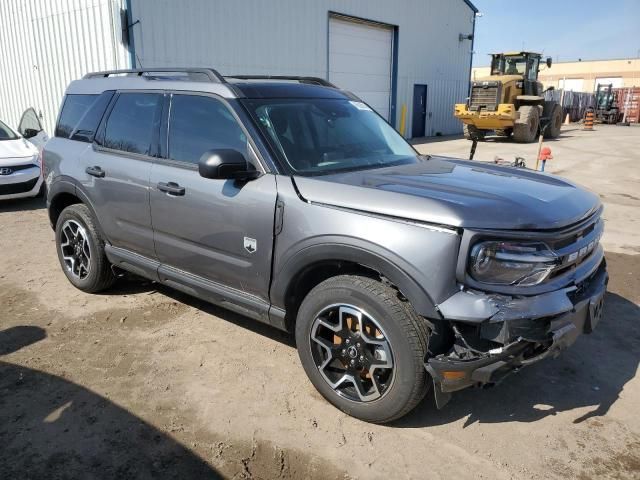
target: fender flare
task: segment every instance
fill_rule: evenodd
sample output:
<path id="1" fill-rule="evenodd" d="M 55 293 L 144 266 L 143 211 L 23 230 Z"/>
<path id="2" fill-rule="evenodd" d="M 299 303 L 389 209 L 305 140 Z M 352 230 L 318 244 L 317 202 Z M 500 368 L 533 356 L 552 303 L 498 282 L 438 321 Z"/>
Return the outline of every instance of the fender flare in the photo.
<path id="1" fill-rule="evenodd" d="M 46 203 L 48 212 L 49 220 L 52 227 L 55 231 L 55 225 L 53 221 L 51 208 L 50 208 L 54 198 L 61 194 L 67 193 L 76 197 L 85 205 L 89 208 L 98 229 L 103 238 L 107 238 L 105 235 L 94 207 L 88 195 L 80 183 L 76 180 L 70 177 L 65 176 L 61 176 L 51 183 L 47 190 L 47 199 Z"/>
<path id="2" fill-rule="evenodd" d="M 430 318 L 442 318 L 429 294 L 420 285 L 411 274 L 412 266 L 395 255 L 381 248 L 363 241 L 361 246 L 350 243 L 344 243 L 344 239 L 335 239 L 334 241 L 302 247 L 282 260 L 282 266 L 274 271 L 273 280 L 270 292 L 273 305 L 284 309 L 287 292 L 291 284 L 300 272 L 312 265 L 326 261 L 340 261 L 356 263 L 376 271 L 393 283 L 409 301 L 418 314 Z"/>

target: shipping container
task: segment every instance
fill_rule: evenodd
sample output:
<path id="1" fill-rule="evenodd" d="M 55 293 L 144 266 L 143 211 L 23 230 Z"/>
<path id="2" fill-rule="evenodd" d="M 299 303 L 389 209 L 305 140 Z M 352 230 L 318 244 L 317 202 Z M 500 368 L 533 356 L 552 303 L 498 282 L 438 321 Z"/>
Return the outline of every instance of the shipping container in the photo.
<path id="1" fill-rule="evenodd" d="M 616 97 L 616 102 L 621 113 L 620 117 L 620 121 L 624 120 L 626 115 L 626 121 L 630 123 L 640 123 L 640 87 L 630 87 L 626 88 L 619 88 L 614 90 Z"/>

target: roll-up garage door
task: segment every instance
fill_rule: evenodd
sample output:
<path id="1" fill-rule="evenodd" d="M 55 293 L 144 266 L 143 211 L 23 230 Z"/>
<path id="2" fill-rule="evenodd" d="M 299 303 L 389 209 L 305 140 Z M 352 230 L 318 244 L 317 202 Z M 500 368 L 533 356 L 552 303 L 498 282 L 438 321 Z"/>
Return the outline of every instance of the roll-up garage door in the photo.
<path id="1" fill-rule="evenodd" d="M 351 20 L 340 17 L 331 17 L 329 25 L 329 80 L 341 88 L 355 93 L 386 119 L 390 119 L 393 37 L 393 28 Z"/>

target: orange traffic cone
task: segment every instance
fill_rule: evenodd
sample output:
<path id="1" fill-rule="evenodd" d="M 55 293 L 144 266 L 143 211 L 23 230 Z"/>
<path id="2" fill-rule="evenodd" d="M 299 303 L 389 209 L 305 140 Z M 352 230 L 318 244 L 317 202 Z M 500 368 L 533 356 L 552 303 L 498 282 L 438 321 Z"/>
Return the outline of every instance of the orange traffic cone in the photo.
<path id="1" fill-rule="evenodd" d="M 583 130 L 590 131 L 594 130 L 593 129 L 594 119 L 594 115 L 593 111 L 587 111 L 585 115 L 585 117 L 583 125 Z"/>

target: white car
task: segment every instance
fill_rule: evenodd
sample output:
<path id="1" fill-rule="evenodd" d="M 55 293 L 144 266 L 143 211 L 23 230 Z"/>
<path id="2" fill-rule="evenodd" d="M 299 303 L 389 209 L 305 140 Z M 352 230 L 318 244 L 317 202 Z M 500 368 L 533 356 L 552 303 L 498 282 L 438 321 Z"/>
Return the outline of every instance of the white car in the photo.
<path id="1" fill-rule="evenodd" d="M 39 120 L 34 110 L 30 108 L 22 117 L 19 127 L 20 135 L 14 131 L 0 120 L 0 200 L 31 197 L 37 196 L 42 192 L 43 184 L 42 163 L 41 150 L 48 137 L 41 127 Z"/>

